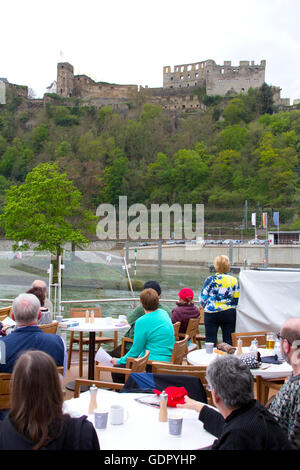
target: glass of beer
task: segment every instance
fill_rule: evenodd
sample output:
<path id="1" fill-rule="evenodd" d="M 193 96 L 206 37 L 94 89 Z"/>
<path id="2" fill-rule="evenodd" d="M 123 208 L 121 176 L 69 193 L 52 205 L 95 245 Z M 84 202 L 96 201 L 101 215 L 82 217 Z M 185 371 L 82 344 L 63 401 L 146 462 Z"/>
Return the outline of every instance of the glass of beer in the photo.
<path id="1" fill-rule="evenodd" d="M 275 345 L 275 337 L 274 333 L 270 332 L 268 334 L 267 332 L 266 339 L 266 348 L 269 349 L 274 349 Z"/>

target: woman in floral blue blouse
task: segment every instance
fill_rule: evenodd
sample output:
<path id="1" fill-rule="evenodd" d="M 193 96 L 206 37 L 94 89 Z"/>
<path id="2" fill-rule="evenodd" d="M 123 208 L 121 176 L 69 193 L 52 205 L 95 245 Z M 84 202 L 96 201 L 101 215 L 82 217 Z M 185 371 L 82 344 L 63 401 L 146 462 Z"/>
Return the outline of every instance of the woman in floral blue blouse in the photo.
<path id="1" fill-rule="evenodd" d="M 232 345 L 231 333 L 235 332 L 236 318 L 236 307 L 238 303 L 239 293 L 239 287 L 237 279 L 229 274 L 230 269 L 230 265 L 228 257 L 224 255 L 220 255 L 215 260 L 215 265 L 216 273 L 205 280 L 199 299 L 201 305 L 204 309 L 205 314 L 204 319 L 205 326 L 206 342 L 212 342 L 216 345 L 219 326 L 221 328 L 224 342 Z"/>

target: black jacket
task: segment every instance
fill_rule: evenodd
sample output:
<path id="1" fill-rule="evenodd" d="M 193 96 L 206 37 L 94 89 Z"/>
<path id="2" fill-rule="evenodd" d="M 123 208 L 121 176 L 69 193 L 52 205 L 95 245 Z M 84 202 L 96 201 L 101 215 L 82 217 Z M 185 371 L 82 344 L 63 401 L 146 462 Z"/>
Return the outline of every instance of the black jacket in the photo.
<path id="1" fill-rule="evenodd" d="M 60 434 L 58 438 L 49 443 L 46 447 L 41 448 L 41 450 L 99 450 L 100 448 L 97 434 L 92 423 L 88 421 L 86 415 L 78 418 L 73 418 L 66 416 L 62 433 Z M 0 450 L 31 450 L 34 446 L 33 442 L 24 437 L 16 431 L 8 416 L 6 416 L 4 420 L 0 422 Z"/>
<path id="2" fill-rule="evenodd" d="M 204 423 L 204 429 L 219 438 L 213 444 L 211 450 L 292 450 L 294 449 L 288 440 L 287 436 L 269 412 L 256 400 L 252 400 L 251 402 L 232 412 L 226 419 L 217 411 L 206 406 L 203 407 L 199 415 L 199 419 Z"/>

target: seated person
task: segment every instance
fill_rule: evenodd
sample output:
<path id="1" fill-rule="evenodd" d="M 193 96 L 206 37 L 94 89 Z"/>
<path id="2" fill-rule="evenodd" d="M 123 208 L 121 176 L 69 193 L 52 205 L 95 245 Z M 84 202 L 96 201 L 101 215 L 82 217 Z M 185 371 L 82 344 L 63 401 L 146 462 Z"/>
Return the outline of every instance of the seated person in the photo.
<path id="1" fill-rule="evenodd" d="M 12 377 L 11 408 L 4 420 L 0 422 L 0 450 L 100 450 L 97 434 L 92 423 L 87 420 L 87 416 L 72 418 L 67 414 L 63 414 L 63 392 L 61 378 L 57 370 L 55 362 L 48 354 L 40 351 L 27 351 L 21 355 L 15 365 Z"/>
<path id="2" fill-rule="evenodd" d="M 111 361 L 114 366 L 123 367 L 126 365 L 127 357 L 131 357 L 136 358 L 144 355 L 146 350 L 150 350 L 149 360 L 169 362 L 171 358 L 175 341 L 174 330 L 173 325 L 169 316 L 165 310 L 159 308 L 159 298 L 158 293 L 153 289 L 149 288 L 143 290 L 140 295 L 140 300 L 145 313 L 136 321 L 135 326 L 134 340 L 132 346 L 126 355 L 118 359 L 113 357 Z"/>
<path id="3" fill-rule="evenodd" d="M 290 450 L 294 448 L 290 443 L 287 436 L 266 408 L 254 399 L 253 386 L 253 377 L 248 366 L 237 357 L 226 355 L 211 362 L 207 368 L 206 376 L 208 384 L 216 410 L 200 402 L 185 397 L 185 404 L 176 406 L 180 408 L 189 408 L 199 412 L 199 419 L 204 423 L 204 429 L 217 437 L 210 449 L 215 450 Z"/>
<path id="4" fill-rule="evenodd" d="M 53 357 L 57 366 L 62 366 L 65 362 L 66 354 L 64 342 L 60 336 L 53 334 L 46 333 L 38 327 L 38 321 L 41 315 L 40 309 L 41 305 L 37 297 L 32 294 L 21 294 L 13 301 L 12 308 L 12 317 L 16 324 L 15 330 L 9 335 L 0 337 L 0 341 L 5 342 L 5 352 L 6 360 L 5 364 L 0 364 L 0 372 L 11 373 L 15 363 L 21 353 L 28 350 L 37 350 L 46 352 Z"/>
<path id="5" fill-rule="evenodd" d="M 191 288 L 182 288 L 178 294 L 179 301 L 177 303 L 176 301 L 177 307 L 172 310 L 172 314 L 171 319 L 173 323 L 181 322 L 179 333 L 186 333 L 187 328 L 188 324 L 190 318 L 197 318 L 200 316 L 200 312 L 198 308 L 194 305 L 193 300 L 194 294 Z"/>
<path id="6" fill-rule="evenodd" d="M 140 305 L 131 311 L 127 315 L 127 321 L 130 325 L 130 329 L 123 336 L 133 339 L 134 337 L 134 329 L 135 323 L 139 318 L 145 314 L 144 308 Z M 143 289 L 147 289 L 150 288 L 154 289 L 157 293 L 160 300 L 161 296 L 161 288 L 158 282 L 151 280 L 145 282 Z M 121 358 L 121 346 L 117 346 L 119 347 L 108 353 L 113 357 Z M 165 303 L 163 306 L 159 303 L 158 307 L 166 311 L 171 318 L 171 311 Z M 127 353 L 132 345 L 129 343 L 125 343 L 125 349 Z"/>
<path id="7" fill-rule="evenodd" d="M 282 357 L 292 366 L 293 372 L 292 374 L 276 395 L 269 408 L 270 413 L 274 416 L 275 419 L 286 433 L 290 440 L 300 449 L 299 434 L 299 429 L 296 431 L 297 426 L 296 421 L 300 414 L 300 318 L 290 318 L 283 324 L 279 335 L 281 348 Z M 294 436 L 298 435 L 298 439 Z"/>
<path id="8" fill-rule="evenodd" d="M 45 295 L 45 302 L 44 306 L 48 309 L 51 315 L 51 322 L 53 318 L 53 305 L 49 298 L 47 296 L 47 286 L 45 282 L 41 280 L 36 280 L 32 282 L 31 288 L 33 288 L 38 287 L 42 289 Z"/>
<path id="9" fill-rule="evenodd" d="M 35 295 L 39 300 L 41 305 L 41 309 L 40 310 L 41 314 L 41 318 L 38 322 L 39 326 L 41 324 L 47 324 L 52 323 L 52 315 L 50 311 L 45 306 L 45 294 L 44 290 L 40 287 L 34 287 L 29 290 L 26 293 Z"/>

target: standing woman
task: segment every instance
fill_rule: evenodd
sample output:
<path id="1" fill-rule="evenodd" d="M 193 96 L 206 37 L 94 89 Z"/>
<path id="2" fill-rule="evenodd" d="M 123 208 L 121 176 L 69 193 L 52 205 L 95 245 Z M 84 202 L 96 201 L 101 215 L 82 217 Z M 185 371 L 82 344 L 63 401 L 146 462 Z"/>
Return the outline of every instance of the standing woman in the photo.
<path id="1" fill-rule="evenodd" d="M 206 342 L 212 342 L 216 345 L 219 326 L 221 327 L 223 338 L 223 342 L 232 345 L 231 333 L 235 332 L 236 318 L 236 307 L 238 303 L 239 293 L 239 287 L 237 279 L 229 274 L 230 269 L 230 265 L 228 257 L 224 255 L 220 255 L 215 259 L 215 263 L 216 274 L 207 278 L 204 283 L 199 299 L 201 305 L 204 309 L 204 317 Z"/>

